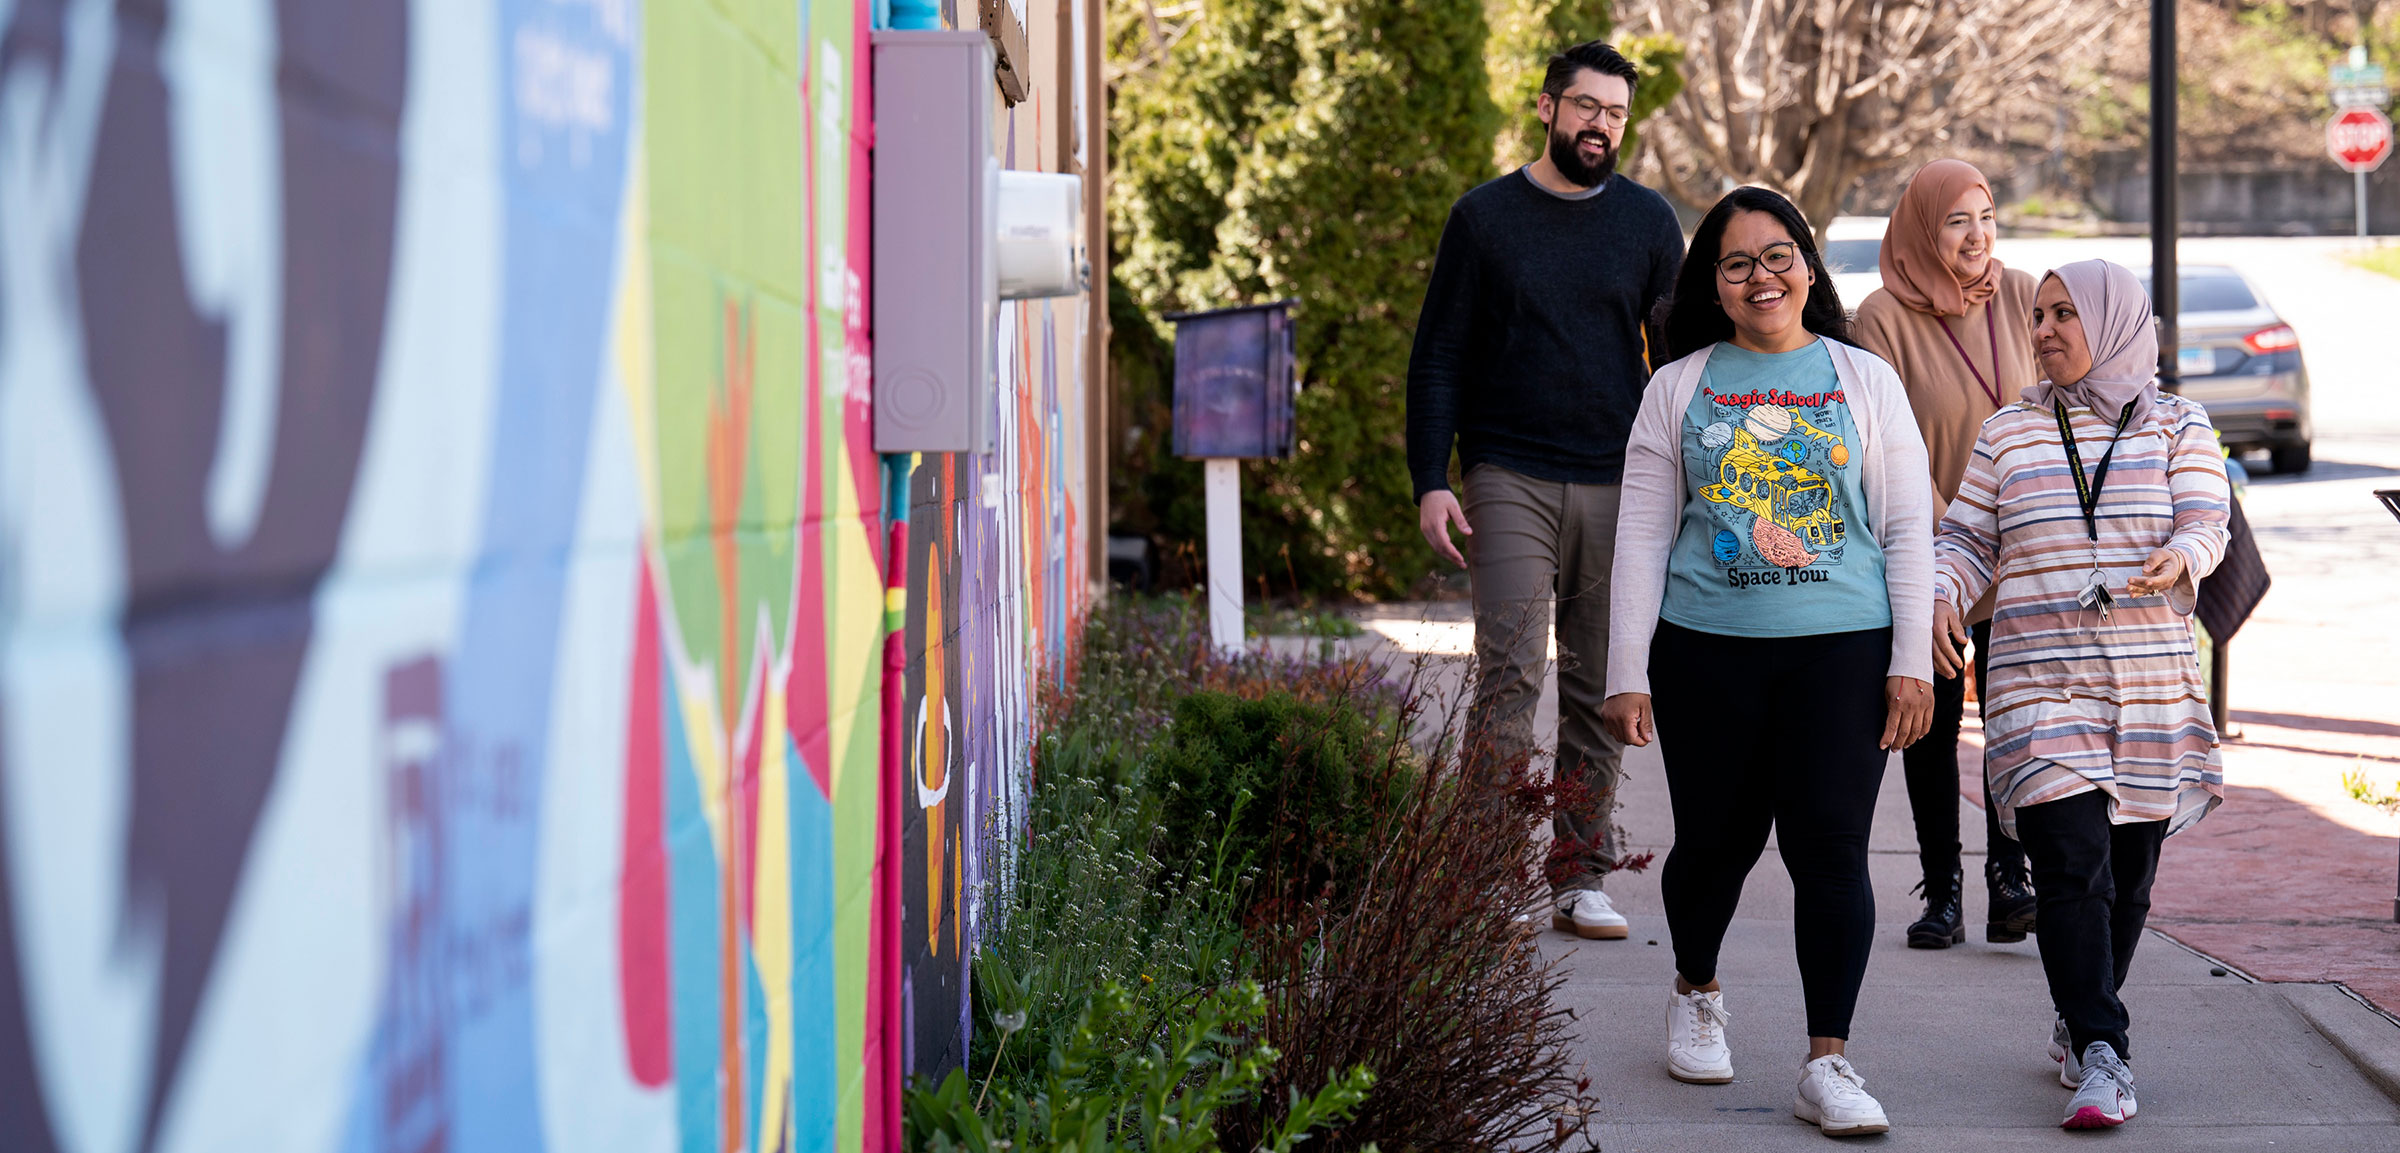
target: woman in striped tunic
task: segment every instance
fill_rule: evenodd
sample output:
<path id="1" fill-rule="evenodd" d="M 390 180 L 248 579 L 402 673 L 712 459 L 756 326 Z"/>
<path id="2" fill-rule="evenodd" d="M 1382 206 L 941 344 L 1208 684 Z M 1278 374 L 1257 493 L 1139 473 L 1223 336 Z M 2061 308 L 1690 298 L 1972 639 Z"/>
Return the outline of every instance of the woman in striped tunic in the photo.
<path id="1" fill-rule="evenodd" d="M 2034 350 L 2045 378 L 1984 423 L 1956 501 L 1950 505 L 1936 543 L 1935 661 L 1947 675 L 1961 668 L 1962 612 L 1990 588 L 1995 592 L 1989 683 L 1983 689 L 1987 781 L 2002 824 L 2024 844 L 2034 873 L 2040 953 L 2059 1017 L 2052 1040 L 2063 1083 L 2078 1090 L 2062 1124 L 2070 1129 L 2114 1126 L 2135 1114 L 2126 1011 L 2118 995 L 2144 924 L 2161 842 L 2207 813 L 2222 799 L 2222 776 L 2190 627 L 2198 581 L 2216 566 L 2225 547 L 2230 493 L 2213 429 L 2202 406 L 2159 391 L 2154 377 L 2158 348 L 2146 294 L 2133 272 L 2104 260 L 2064 265 L 2040 283 L 2034 307 Z"/>

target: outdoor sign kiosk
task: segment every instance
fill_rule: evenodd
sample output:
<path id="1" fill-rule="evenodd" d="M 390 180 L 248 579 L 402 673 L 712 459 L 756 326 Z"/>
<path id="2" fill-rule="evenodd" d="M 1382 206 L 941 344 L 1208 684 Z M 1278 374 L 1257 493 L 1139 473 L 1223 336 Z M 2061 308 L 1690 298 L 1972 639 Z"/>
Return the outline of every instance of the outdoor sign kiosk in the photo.
<path id="1" fill-rule="evenodd" d="M 2356 233 L 2361 239 L 2368 235 L 2367 174 L 2381 166 L 2392 150 L 2393 125 L 2382 109 L 2390 101 L 2383 67 L 2368 63 L 2364 46 L 2353 46 L 2346 64 L 2336 64 L 2329 70 L 2332 100 L 2338 110 L 2325 128 L 2328 154 L 2354 176 Z"/>
<path id="2" fill-rule="evenodd" d="M 1244 643 L 1238 460 L 1290 457 L 1294 444 L 1294 413 L 1297 390 L 1291 309 L 1295 301 L 1288 300 L 1205 312 L 1169 314 L 1176 326 L 1173 395 L 1173 450 L 1178 457 L 1204 460 L 1207 548 L 1207 581 L 1212 645 L 1219 653 L 1239 653 Z"/>

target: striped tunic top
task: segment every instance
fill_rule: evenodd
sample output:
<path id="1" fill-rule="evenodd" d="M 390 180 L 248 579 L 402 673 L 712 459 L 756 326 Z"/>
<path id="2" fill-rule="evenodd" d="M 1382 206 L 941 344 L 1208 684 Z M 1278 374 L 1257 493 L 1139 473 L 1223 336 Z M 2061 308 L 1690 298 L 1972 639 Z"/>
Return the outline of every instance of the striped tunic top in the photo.
<path id="1" fill-rule="evenodd" d="M 1982 686 L 1987 781 L 2003 827 L 2014 835 L 2016 809 L 2097 789 L 2109 795 L 2112 823 L 2167 820 L 2170 834 L 2201 818 L 2222 799 L 2222 770 L 2188 617 L 2196 603 L 2197 581 L 2216 567 L 2226 546 L 2230 493 L 2214 430 L 2200 404 L 2164 394 L 2144 417 L 2123 431 L 2097 509 L 2098 542 L 2089 539 L 2053 409 L 2021 403 L 1999 410 L 1983 424 L 1957 497 L 1941 523 L 1936 544 L 1935 596 L 1962 611 L 1996 583 L 1988 683 Z M 2185 578 L 2165 594 L 2129 599 L 2125 590 L 2152 550 L 2163 546 L 2183 554 Z M 2068 415 L 2087 477 L 2109 444 L 2115 421 L 2075 407 Z M 2117 601 L 2107 622 L 2078 602 L 2097 564 Z"/>

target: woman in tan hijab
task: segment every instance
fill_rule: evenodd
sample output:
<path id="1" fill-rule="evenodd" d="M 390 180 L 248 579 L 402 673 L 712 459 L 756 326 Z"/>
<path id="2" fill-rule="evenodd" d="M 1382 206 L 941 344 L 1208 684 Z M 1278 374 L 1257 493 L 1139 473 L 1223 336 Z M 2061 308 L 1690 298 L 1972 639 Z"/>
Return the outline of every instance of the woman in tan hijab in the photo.
<path id="1" fill-rule="evenodd" d="M 2037 282 L 2025 272 L 2006 268 L 1992 255 L 1996 232 L 1992 188 L 1975 166 L 1947 158 L 1932 162 L 1914 174 L 1888 224 L 1879 256 L 1883 285 L 1858 307 L 1854 327 L 1856 343 L 1893 364 L 1903 381 L 1928 452 L 1938 515 L 1955 498 L 1984 420 L 2036 382 L 2030 324 Z M 1918 834 L 1926 910 L 1907 930 L 1910 947 L 1944 948 L 1965 940 L 1956 752 L 1964 699 L 1963 676 L 1936 680 L 1932 729 L 1903 754 L 1906 782 Z M 2036 909 L 2023 849 L 2000 829 L 1986 794 L 1987 942 L 2021 942 L 2033 923 Z M 1978 684 L 1988 684 L 1984 677 L 1992 607 L 1988 594 L 1970 611 Z"/>

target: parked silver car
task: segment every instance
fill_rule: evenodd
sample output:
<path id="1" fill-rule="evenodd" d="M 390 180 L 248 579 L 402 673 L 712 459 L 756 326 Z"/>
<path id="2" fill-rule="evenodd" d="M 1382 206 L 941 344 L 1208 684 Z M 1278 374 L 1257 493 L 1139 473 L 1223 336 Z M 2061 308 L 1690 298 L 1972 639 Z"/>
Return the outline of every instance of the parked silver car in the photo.
<path id="1" fill-rule="evenodd" d="M 2225 446 L 2231 450 L 2265 449 L 2276 473 L 2299 473 L 2310 468 L 2313 436 L 2309 383 L 2297 336 L 2250 281 L 2234 268 L 2217 265 L 2184 265 L 2179 268 L 2179 368 L 2182 395 L 2204 405 Z M 2137 269 L 2148 290 L 2148 269 Z"/>
<path id="2" fill-rule="evenodd" d="M 1847 312 L 1854 315 L 1867 296 L 1881 286 L 1879 259 L 1881 241 L 1888 223 L 1885 217 L 1842 216 L 1834 219 L 1828 229 L 1822 256 L 1833 278 L 1835 288 Z"/>

